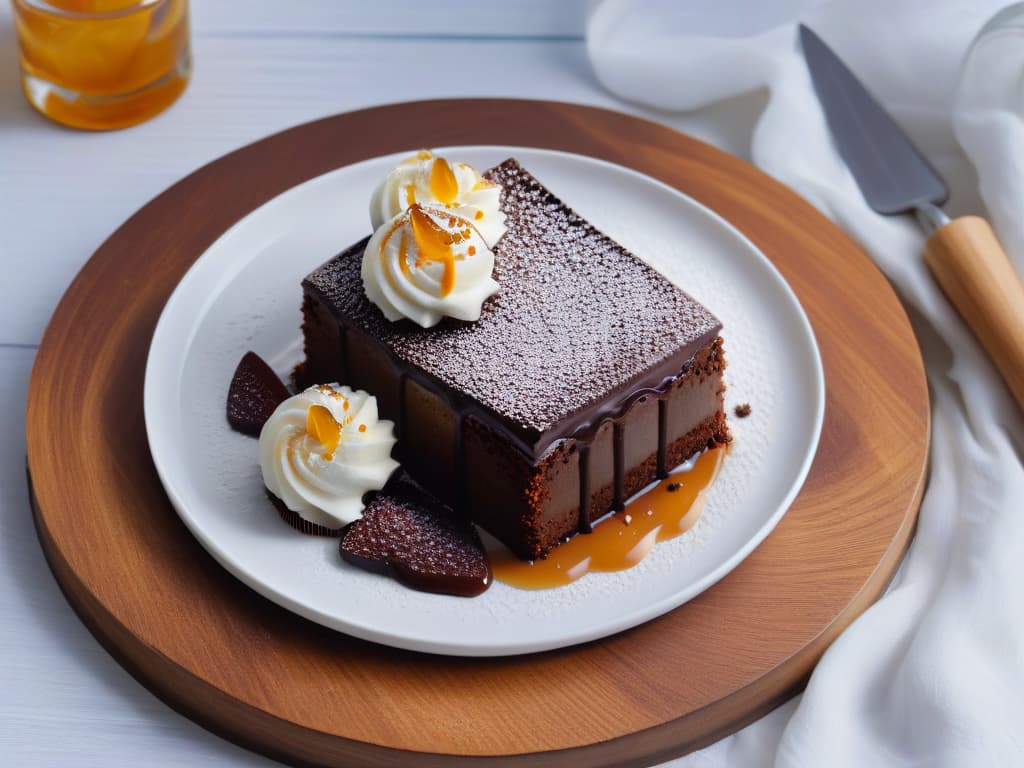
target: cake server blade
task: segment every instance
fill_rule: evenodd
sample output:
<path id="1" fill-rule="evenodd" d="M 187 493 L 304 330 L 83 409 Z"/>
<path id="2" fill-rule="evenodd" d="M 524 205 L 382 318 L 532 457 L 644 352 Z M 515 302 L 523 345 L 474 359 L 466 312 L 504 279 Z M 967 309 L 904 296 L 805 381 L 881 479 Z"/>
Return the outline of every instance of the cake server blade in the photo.
<path id="1" fill-rule="evenodd" d="M 854 176 L 868 204 L 878 213 L 889 214 L 913 211 L 921 204 L 942 204 L 948 196 L 946 184 L 914 146 L 902 130 L 832 50 L 808 27 L 800 25 L 800 37 L 816 93 L 823 107 L 830 130 L 839 152 Z"/>
<path id="2" fill-rule="evenodd" d="M 938 206 L 949 196 L 946 184 L 913 145 L 903 131 L 832 50 L 809 27 L 799 25 L 799 35 L 814 86 L 839 153 L 849 167 L 871 209 L 883 214 L 914 213 L 929 235 L 924 251 L 925 261 L 939 285 L 984 346 L 1020 406 L 1024 409 L 1024 286 L 987 221 L 976 216 L 967 216 L 951 221 Z"/>

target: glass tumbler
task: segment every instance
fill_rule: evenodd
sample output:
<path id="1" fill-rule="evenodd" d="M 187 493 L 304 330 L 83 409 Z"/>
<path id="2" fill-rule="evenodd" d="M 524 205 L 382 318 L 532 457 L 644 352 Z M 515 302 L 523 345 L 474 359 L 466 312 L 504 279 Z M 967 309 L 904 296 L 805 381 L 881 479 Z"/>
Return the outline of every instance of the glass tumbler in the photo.
<path id="1" fill-rule="evenodd" d="M 154 116 L 175 101 L 189 81 L 190 56 L 187 0 L 12 0 L 20 51 L 21 81 L 26 98 L 38 111 L 57 122 L 80 129 L 103 130 L 128 127 Z"/>

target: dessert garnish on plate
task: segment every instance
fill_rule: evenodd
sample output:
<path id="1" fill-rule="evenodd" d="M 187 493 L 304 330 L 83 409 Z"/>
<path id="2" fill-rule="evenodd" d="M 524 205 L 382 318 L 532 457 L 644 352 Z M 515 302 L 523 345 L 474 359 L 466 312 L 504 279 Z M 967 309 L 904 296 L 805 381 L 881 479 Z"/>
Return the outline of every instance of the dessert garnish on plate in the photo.
<path id="1" fill-rule="evenodd" d="M 336 384 L 315 385 L 292 397 L 270 367 L 252 351 L 240 362 L 228 394 L 229 423 L 240 432 L 259 435 L 261 470 L 267 494 L 284 521 L 301 532 L 314 536 L 341 537 L 340 552 L 342 559 L 370 571 L 391 575 L 415 590 L 474 597 L 490 587 L 491 575 L 486 553 L 474 526 L 405 478 L 388 482 L 399 466 L 390 456 L 394 440 L 391 422 L 378 419 L 374 397 Z"/>
<path id="2" fill-rule="evenodd" d="M 389 485 L 386 491 L 374 496 L 364 509 L 362 518 L 346 528 L 340 542 L 341 557 L 348 562 L 371 571 L 391 574 L 407 586 L 425 591 L 464 596 L 475 596 L 488 589 L 492 578 L 487 556 L 474 526 L 413 484 L 400 480 Z"/>
<path id="3" fill-rule="evenodd" d="M 315 385 L 281 403 L 263 426 L 259 439 L 259 458 L 264 485 L 270 494 L 303 520 L 328 531 L 337 531 L 362 516 L 364 493 L 382 488 L 399 464 L 390 455 L 395 442 L 392 422 L 378 418 L 377 399 L 363 391 L 332 383 Z"/>
<path id="4" fill-rule="evenodd" d="M 448 159 L 423 150 L 401 162 L 377 187 L 371 199 L 370 212 L 374 233 L 364 249 L 361 266 L 361 278 L 367 297 L 391 322 L 406 318 L 427 329 L 446 316 L 465 321 L 478 321 L 484 301 L 500 289 L 493 277 L 494 255 L 492 249 L 506 231 L 505 216 L 499 206 L 500 188 L 463 162 L 450 163 Z"/>
<path id="5" fill-rule="evenodd" d="M 491 248 L 505 232 L 505 215 L 500 206 L 500 186 L 484 178 L 470 165 L 460 162 L 452 162 L 427 150 L 421 150 L 405 159 L 385 177 L 372 194 L 370 206 L 371 225 L 374 231 L 416 204 L 431 208 L 439 208 L 473 224 L 474 228 Z"/>
<path id="6" fill-rule="evenodd" d="M 227 402 L 227 417 L 230 424 L 235 430 L 257 438 L 263 425 L 279 404 L 289 397 L 289 391 L 268 364 L 254 352 L 249 351 L 242 358 L 237 366 L 229 386 Z"/>
<path id="7" fill-rule="evenodd" d="M 493 278 L 494 254 L 470 221 L 443 208 L 414 204 L 377 228 L 367 244 L 362 260 L 361 277 L 367 296 L 381 311 L 388 320 L 394 321 L 406 318 L 425 328 L 433 327 L 445 316 L 465 321 L 479 320 L 484 301 L 498 291 L 499 285 Z"/>

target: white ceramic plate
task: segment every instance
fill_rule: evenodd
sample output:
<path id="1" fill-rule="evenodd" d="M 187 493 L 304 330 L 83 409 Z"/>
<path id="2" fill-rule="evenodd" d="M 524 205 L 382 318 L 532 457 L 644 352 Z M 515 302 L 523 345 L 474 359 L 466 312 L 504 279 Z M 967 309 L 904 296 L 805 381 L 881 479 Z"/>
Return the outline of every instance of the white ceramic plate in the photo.
<path id="1" fill-rule="evenodd" d="M 230 431 L 225 416 L 226 393 L 235 365 L 246 350 L 253 349 L 285 376 L 300 355 L 300 281 L 308 272 L 369 232 L 368 201 L 375 185 L 404 153 L 343 167 L 292 189 L 249 214 L 220 237 L 187 273 L 164 308 L 151 345 L 145 380 L 145 420 L 153 459 L 170 500 L 198 540 L 231 573 L 273 601 L 316 622 L 365 639 L 413 650 L 472 656 L 518 654 L 562 647 L 610 635 L 658 616 L 694 597 L 728 573 L 767 536 L 791 504 L 807 473 L 817 445 L 824 412 L 824 375 L 811 327 L 791 290 L 768 260 L 727 222 L 686 196 L 637 172 L 582 156 L 526 148 L 466 147 L 443 150 L 449 156 L 485 169 L 512 155 L 577 211 L 707 305 L 721 319 L 729 363 L 727 407 L 749 400 L 754 411 L 747 419 L 730 419 L 735 442 L 696 526 L 683 536 L 658 545 L 640 565 L 619 573 L 593 573 L 568 586 L 544 591 L 523 591 L 498 583 L 478 598 L 468 599 L 420 593 L 342 562 L 336 540 L 304 536 L 282 523 L 264 494 L 257 459 L 257 440 Z"/>

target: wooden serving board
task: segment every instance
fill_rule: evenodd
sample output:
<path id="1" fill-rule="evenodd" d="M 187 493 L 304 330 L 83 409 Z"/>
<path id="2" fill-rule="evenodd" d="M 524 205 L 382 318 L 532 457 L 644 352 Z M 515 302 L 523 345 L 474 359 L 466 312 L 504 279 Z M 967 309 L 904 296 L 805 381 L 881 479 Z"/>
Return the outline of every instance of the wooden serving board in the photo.
<path id="1" fill-rule="evenodd" d="M 398 104 L 345 114 L 294 128 L 232 153 L 192 174 L 143 207 L 103 244 L 72 283 L 49 324 L 32 373 L 27 416 L 28 459 L 39 536 L 56 578 L 85 623 L 126 668 L 171 705 L 229 739 L 287 761 L 330 766 L 599 766 L 650 765 L 709 743 L 757 718 L 799 690 L 825 648 L 885 587 L 909 541 L 923 488 L 930 427 L 927 389 L 920 354 L 905 313 L 884 277 L 845 235 L 796 194 L 742 161 L 663 126 L 612 111 L 558 103 L 510 100 L 455 100 Z M 301 619 L 257 595 L 219 567 L 186 530 L 165 496 L 149 456 L 143 416 L 144 365 L 153 329 L 167 297 L 194 260 L 235 221 L 271 198 L 317 175 L 359 160 L 410 148 L 456 144 L 526 145 L 585 154 L 634 168 L 694 197 L 732 222 L 768 255 L 792 286 L 809 315 L 821 349 L 828 391 L 824 431 L 809 477 L 789 512 L 768 539 L 723 581 L 690 602 L 657 620 L 607 639 L 560 651 L 497 659 L 448 658 L 400 651 L 357 640 Z"/>

